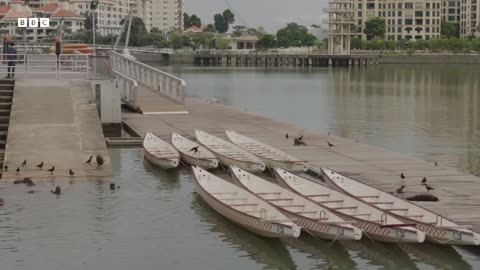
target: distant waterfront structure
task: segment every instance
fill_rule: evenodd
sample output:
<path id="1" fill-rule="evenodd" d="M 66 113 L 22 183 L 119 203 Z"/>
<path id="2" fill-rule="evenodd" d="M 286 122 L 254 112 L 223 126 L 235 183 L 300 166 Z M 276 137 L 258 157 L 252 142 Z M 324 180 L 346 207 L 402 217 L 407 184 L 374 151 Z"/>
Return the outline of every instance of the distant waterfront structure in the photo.
<path id="1" fill-rule="evenodd" d="M 313 26 L 313 25 L 307 28 L 309 33 L 315 36 L 320 41 L 326 38 L 328 38 L 328 30 L 323 28 L 324 27 L 318 26 Z"/>
<path id="2" fill-rule="evenodd" d="M 330 55 L 350 55 L 350 50 L 351 36 L 355 34 L 352 31 L 355 25 L 355 23 L 353 19 L 354 15 L 354 2 L 351 0 L 334 0 L 329 2 L 329 7 L 323 10 L 328 14 L 328 19 L 324 22 L 328 24 L 328 51 Z"/>

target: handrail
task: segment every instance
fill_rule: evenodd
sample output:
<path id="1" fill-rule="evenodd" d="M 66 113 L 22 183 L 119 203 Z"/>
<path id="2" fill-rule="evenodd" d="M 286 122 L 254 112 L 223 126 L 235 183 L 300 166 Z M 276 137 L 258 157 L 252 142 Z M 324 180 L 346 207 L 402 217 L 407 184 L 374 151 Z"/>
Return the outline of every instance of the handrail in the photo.
<path id="1" fill-rule="evenodd" d="M 138 85 L 137 81 L 130 77 L 117 70 L 113 69 L 112 68 L 112 72 L 119 77 L 115 77 L 116 82 L 116 86 L 118 89 L 119 85 L 118 81 L 119 83 L 119 80 L 121 84 L 120 87 L 121 97 L 122 101 L 126 103 L 129 106 L 136 110 L 137 110 L 136 101 L 138 86 Z"/>
<path id="2" fill-rule="evenodd" d="M 168 73 L 140 62 L 130 57 L 128 57 L 114 51 L 110 51 L 110 60 L 112 68 L 126 76 L 137 81 L 139 85 L 142 85 L 151 90 L 177 103 L 182 104 L 184 103 L 184 89 L 186 84 L 184 80 Z"/>

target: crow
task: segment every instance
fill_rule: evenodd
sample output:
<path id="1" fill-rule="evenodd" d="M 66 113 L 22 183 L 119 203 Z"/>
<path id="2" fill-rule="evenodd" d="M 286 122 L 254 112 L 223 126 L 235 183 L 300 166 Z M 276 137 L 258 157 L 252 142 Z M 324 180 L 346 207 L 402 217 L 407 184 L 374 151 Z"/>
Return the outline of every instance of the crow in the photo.
<path id="1" fill-rule="evenodd" d="M 4 167 L 4 171 L 7 172 L 8 170 L 8 166 L 6 164 Z"/>
<path id="2" fill-rule="evenodd" d="M 427 180 L 426 177 L 423 177 L 423 178 L 421 182 L 422 184 L 426 184 Z"/>
<path id="3" fill-rule="evenodd" d="M 423 184 L 429 193 L 431 190 L 436 190 L 434 188 L 425 183 L 426 184 Z"/>
<path id="4" fill-rule="evenodd" d="M 405 185 L 402 185 L 401 187 L 397 189 L 397 193 L 400 194 L 404 193 L 403 189 L 405 188 Z"/>
<path id="5" fill-rule="evenodd" d="M 404 173 L 403 175 L 403 171 L 400 176 L 403 181 L 405 178 Z"/>
<path id="6" fill-rule="evenodd" d="M 298 138 L 300 141 L 303 140 L 304 135 L 303 137 L 303 135 Z"/>
<path id="7" fill-rule="evenodd" d="M 289 138 L 289 134 L 287 132 L 285 135 L 286 140 L 287 139 Z"/>
<path id="8" fill-rule="evenodd" d="M 327 143 L 329 147 L 330 148 L 334 146 L 335 146 L 335 145 L 329 142 L 327 142 Z"/>
<path id="9" fill-rule="evenodd" d="M 98 155 L 96 156 L 96 160 L 98 167 L 102 166 L 105 162 L 102 156 Z"/>
<path id="10" fill-rule="evenodd" d="M 90 166 L 93 156 L 88 157 L 90 158 L 85 162 L 85 164 L 89 164 Z"/>
<path id="11" fill-rule="evenodd" d="M 42 169 L 44 165 L 44 164 L 43 160 L 41 163 L 36 166 L 37 167 L 40 169 Z"/>
<path id="12" fill-rule="evenodd" d="M 18 166 L 16 170 L 17 174 L 20 173 L 20 168 Z"/>
<path id="13" fill-rule="evenodd" d="M 306 147 L 306 143 L 298 138 L 294 138 L 294 146 L 296 146 L 305 145 Z"/>
<path id="14" fill-rule="evenodd" d="M 197 153 L 200 146 L 197 146 L 192 148 L 188 151 L 191 152 Z"/>
<path id="15" fill-rule="evenodd" d="M 52 193 L 56 195 L 60 195 L 61 194 L 61 190 L 60 186 L 56 186 L 55 190 L 53 191 L 52 189 L 51 192 Z"/>
<path id="16" fill-rule="evenodd" d="M 55 171 L 55 166 L 53 166 L 48 170 L 46 171 L 50 172 L 53 176 L 53 172 Z"/>
<path id="17" fill-rule="evenodd" d="M 27 160 L 24 160 L 21 165 L 23 167 L 25 167 L 27 163 Z"/>
<path id="18" fill-rule="evenodd" d="M 438 162 L 435 162 L 434 165 L 437 166 L 438 166 Z"/>
<path id="19" fill-rule="evenodd" d="M 74 173 L 72 169 L 69 170 L 69 174 L 72 178 L 74 175 Z"/>

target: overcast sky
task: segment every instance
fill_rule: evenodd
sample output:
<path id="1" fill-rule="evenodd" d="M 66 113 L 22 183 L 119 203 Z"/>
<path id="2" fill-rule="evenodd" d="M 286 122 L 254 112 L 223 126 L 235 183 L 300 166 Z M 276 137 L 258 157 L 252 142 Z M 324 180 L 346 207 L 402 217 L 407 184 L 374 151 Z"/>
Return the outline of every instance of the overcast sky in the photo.
<path id="1" fill-rule="evenodd" d="M 189 14 L 197 14 L 201 18 L 203 23 L 213 23 L 213 14 L 221 12 L 228 7 L 228 2 L 230 3 L 236 18 L 234 25 L 239 24 L 246 24 L 250 27 L 258 27 L 263 26 L 267 31 L 272 32 L 277 30 L 289 22 L 297 22 L 307 26 L 314 24 L 321 24 L 324 17 L 323 8 L 327 6 L 327 0 L 184 0 L 184 5 L 185 11 Z"/>

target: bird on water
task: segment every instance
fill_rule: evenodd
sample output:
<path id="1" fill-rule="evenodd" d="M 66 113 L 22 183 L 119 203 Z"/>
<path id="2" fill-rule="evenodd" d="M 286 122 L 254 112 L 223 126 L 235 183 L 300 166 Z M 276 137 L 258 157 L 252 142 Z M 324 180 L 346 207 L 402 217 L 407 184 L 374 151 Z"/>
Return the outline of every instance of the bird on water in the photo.
<path id="1" fill-rule="evenodd" d="M 74 175 L 74 173 L 72 169 L 69 169 L 69 174 L 72 178 Z"/>
<path id="2" fill-rule="evenodd" d="M 432 190 L 436 190 L 434 188 L 425 183 L 422 185 L 424 185 L 428 192 L 430 192 Z"/>
<path id="3" fill-rule="evenodd" d="M 327 142 L 327 143 L 329 147 L 330 148 L 335 146 L 335 145 L 329 142 Z"/>
<path id="4" fill-rule="evenodd" d="M 61 190 L 60 186 L 56 186 L 55 190 L 51 190 L 51 194 L 52 193 L 56 195 L 60 195 L 61 194 Z"/>
<path id="5" fill-rule="evenodd" d="M 43 160 L 41 163 L 36 166 L 37 168 L 42 169 L 44 165 L 44 164 Z"/>
<path id="6" fill-rule="evenodd" d="M 197 146 L 192 148 L 188 151 L 191 152 L 197 153 L 200 146 Z"/>
<path id="7" fill-rule="evenodd" d="M 27 163 L 27 160 L 24 160 L 21 165 L 23 167 L 25 167 Z"/>
<path id="8" fill-rule="evenodd" d="M 403 189 L 405 188 L 405 185 L 402 185 L 401 187 L 397 189 L 397 193 L 399 194 L 403 194 L 404 193 Z"/>
<path id="9" fill-rule="evenodd" d="M 427 180 L 426 177 L 423 177 L 423 178 L 421 182 L 422 184 L 426 184 Z"/>
<path id="10" fill-rule="evenodd" d="M 98 155 L 96 157 L 97 166 L 100 167 L 105 163 L 105 162 L 102 156 Z"/>
<path id="11" fill-rule="evenodd" d="M 48 170 L 47 171 L 51 173 L 52 176 L 53 174 L 53 173 L 55 170 L 55 166 L 53 166 Z"/>
<path id="12" fill-rule="evenodd" d="M 90 158 L 85 162 L 85 164 L 89 164 L 90 166 L 93 156 L 88 157 Z"/>
<path id="13" fill-rule="evenodd" d="M 302 140 L 300 138 L 296 138 L 295 136 L 294 141 L 294 146 L 295 146 L 305 145 L 306 147 L 306 143 Z"/>

